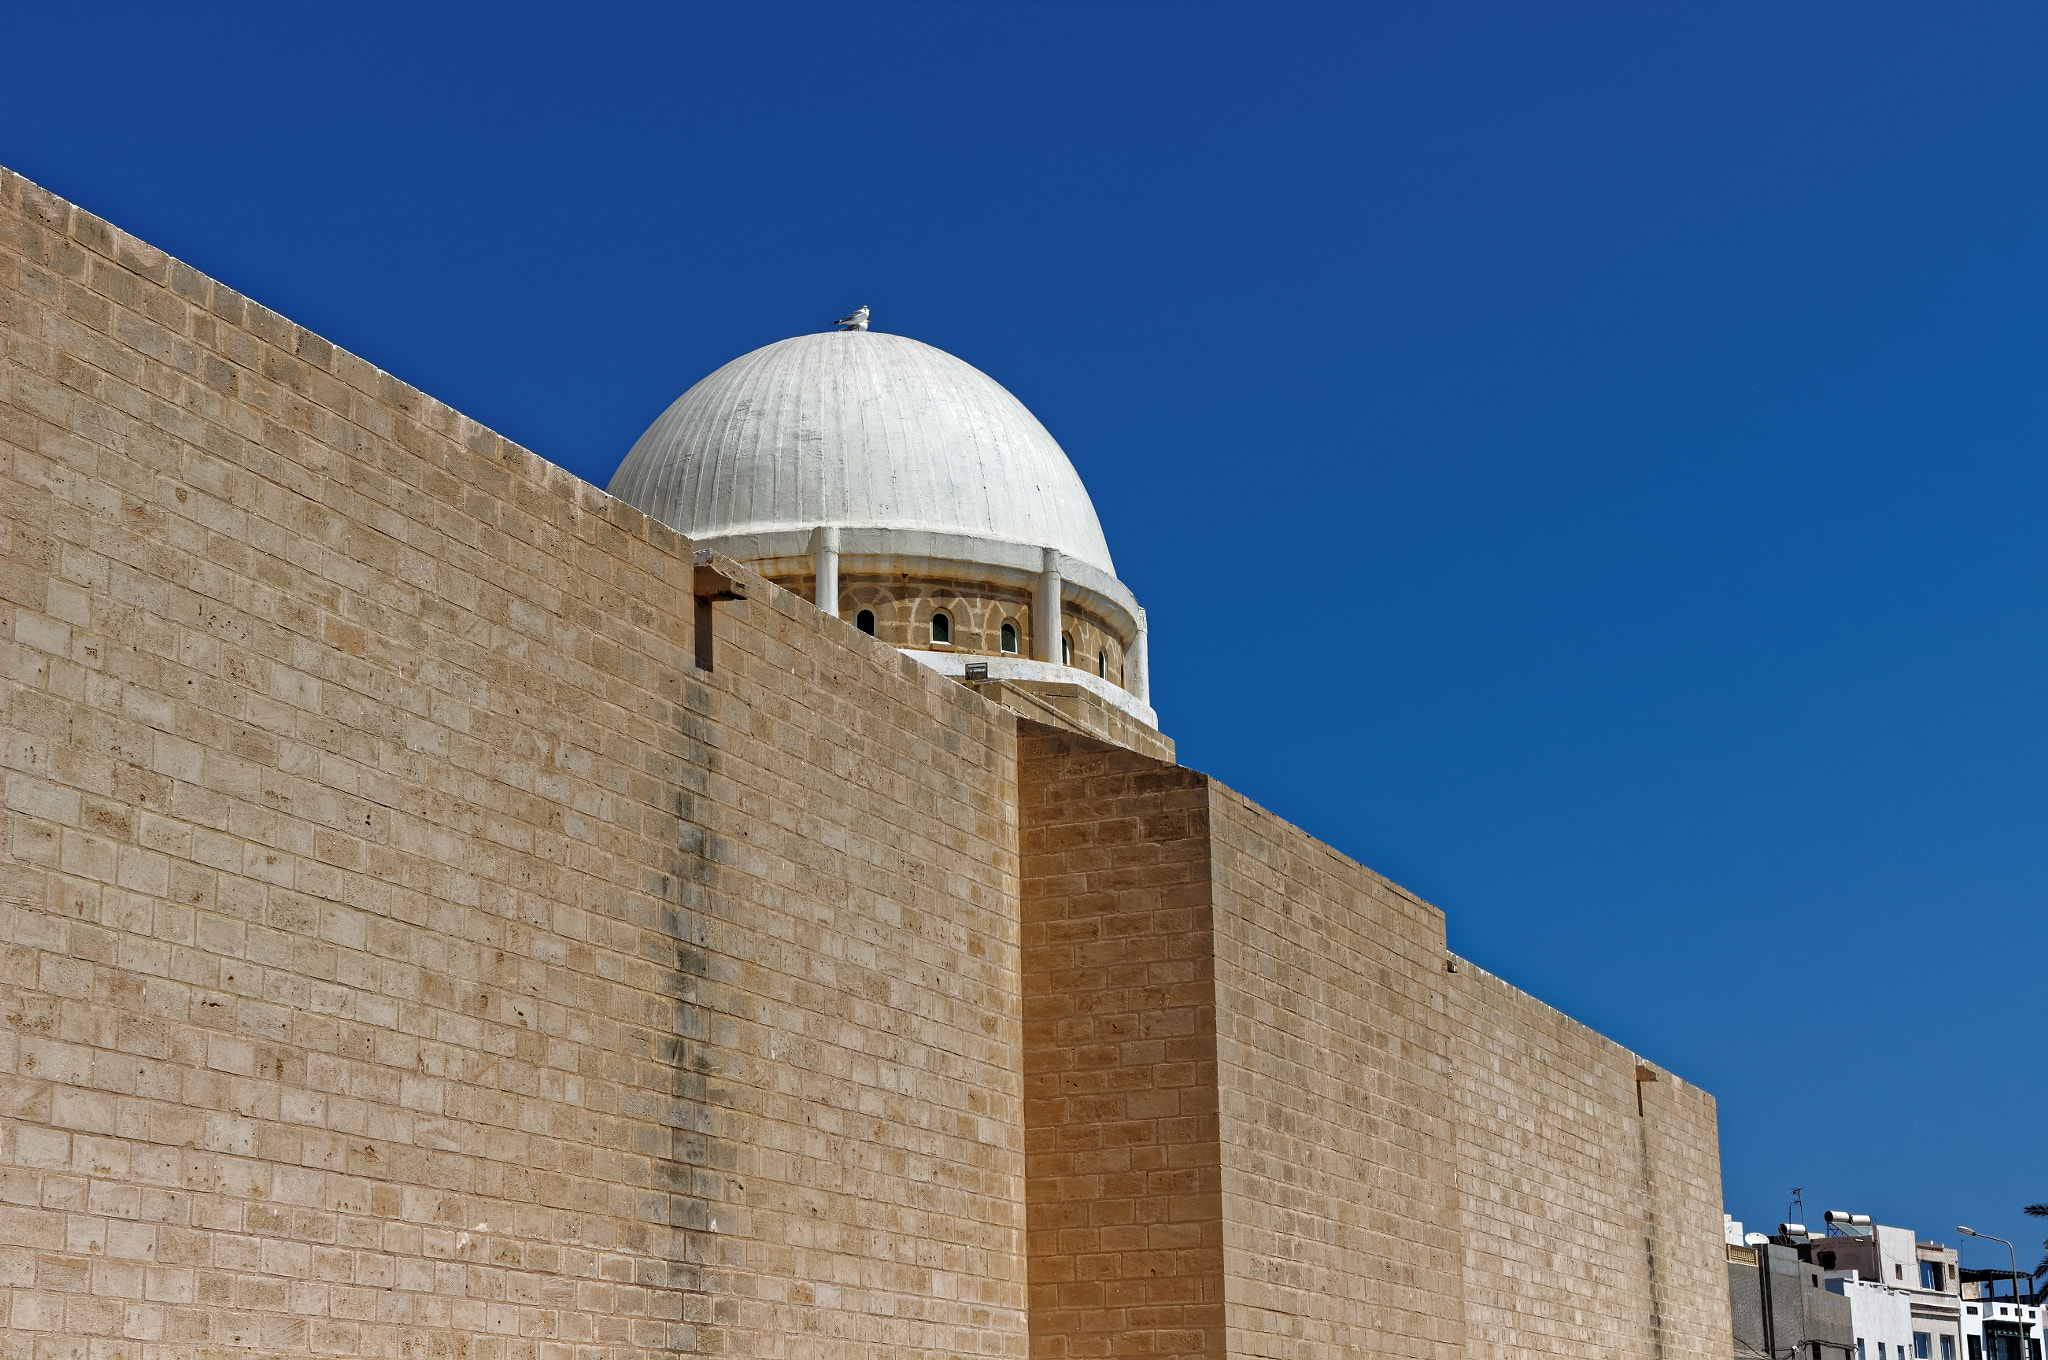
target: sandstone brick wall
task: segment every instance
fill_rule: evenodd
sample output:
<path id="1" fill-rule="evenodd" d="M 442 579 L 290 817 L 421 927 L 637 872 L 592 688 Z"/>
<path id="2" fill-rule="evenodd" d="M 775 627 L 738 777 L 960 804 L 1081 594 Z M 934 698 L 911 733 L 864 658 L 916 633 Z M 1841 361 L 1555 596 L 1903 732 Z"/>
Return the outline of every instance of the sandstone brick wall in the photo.
<path id="1" fill-rule="evenodd" d="M 168 1360 L 255 1353 L 553 1360 L 680 1354 L 869 1360 L 978 1356 L 1724 1356 L 1728 1346 L 1712 1099 L 1668 1076 L 1635 1095 L 1633 1055 L 1473 968 L 1447 974 L 1438 912 L 1196 772 L 1019 718 L 755 577 L 746 601 L 701 605 L 688 542 L 356 358 L 4 171 L 0 180 L 0 1359 Z M 713 668 L 697 668 L 699 611 L 711 620 Z"/>
<path id="2" fill-rule="evenodd" d="M 1038 1356 L 1223 1357 L 1222 1225 L 1218 1155 L 1207 779 L 1193 772 L 1077 735 L 1025 722 L 1019 741 L 1023 892 L 1025 1062 L 1032 1354 Z"/>
<path id="3" fill-rule="evenodd" d="M 1463 1319 L 1451 1072 L 1454 1060 L 1443 986 L 1442 914 L 1232 791 L 1212 784 L 1221 1148 L 1231 1355 L 1302 1360 L 1373 1356 L 1451 1357 L 1462 1349 Z"/>
<path id="4" fill-rule="evenodd" d="M 1645 1086 L 1638 1115 L 1635 1055 L 1466 962 L 1452 972 L 1439 911 L 1211 780 L 1087 738 L 1027 726 L 1019 743 L 1024 869 L 1028 1177 L 1034 1352 L 1062 1355 L 1128 1353 L 1251 1356 L 1723 1356 L 1730 1347 L 1720 1245 L 1718 1155 L 1711 1097 L 1665 1072 Z M 1132 1218 L 1164 1219 L 1169 1198 L 1134 1171 L 1175 1162 L 1216 1171 L 1222 1249 L 1141 1256 Z M 1195 978 L 1213 987 L 1215 1120 L 1184 1118 L 1186 1068 L 1147 1035 L 1148 1013 L 1171 1032 L 1193 1019 L 1198 1058 L 1208 1023 Z M 1192 1311 L 1217 1280 L 1226 1300 L 1220 1344 L 1213 1310 Z M 1207 1223 L 1207 1196 L 1183 1211 Z"/>
<path id="5" fill-rule="evenodd" d="M 717 606 L 717 669 L 693 669 L 689 544 L 453 411 L 13 175 L 0 173 L 0 442 L 5 614 L 0 617 L 6 820 L 0 876 L 0 1355 L 163 1357 L 251 1353 L 502 1358 L 694 1353 L 857 1358 L 1022 1354 L 1025 1344 L 1014 728 L 1000 709 L 757 581 L 753 600 Z"/>
<path id="6" fill-rule="evenodd" d="M 1639 1114 L 1635 1054 L 1467 962 L 1447 986 L 1455 1053 L 1460 1215 L 1463 1230 L 1467 1353 L 1471 1360 L 1507 1360 L 1511 1357 L 1724 1357 L 1732 1353 L 1723 1244 L 1715 1104 L 1709 1094 L 1664 1072 L 1642 1086 Z"/>

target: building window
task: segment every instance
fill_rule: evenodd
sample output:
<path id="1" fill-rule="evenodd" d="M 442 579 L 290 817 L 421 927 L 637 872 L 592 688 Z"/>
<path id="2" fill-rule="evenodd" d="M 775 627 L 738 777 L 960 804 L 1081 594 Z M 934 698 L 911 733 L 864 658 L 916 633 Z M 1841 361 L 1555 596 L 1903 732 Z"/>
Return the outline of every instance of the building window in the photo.
<path id="1" fill-rule="evenodd" d="M 1956 1360 L 1954 1339 L 1951 1335 L 1943 1334 L 1940 1338 L 1940 1347 L 1942 1360 Z"/>
<path id="2" fill-rule="evenodd" d="M 1832 1251 L 1820 1251 L 1818 1255 L 1818 1261 L 1823 1270 L 1831 1271 L 1837 1268 L 1837 1254 Z"/>
<path id="3" fill-rule="evenodd" d="M 1894 1263 L 1895 1279 L 1903 1280 L 1903 1268 L 1902 1264 Z"/>
<path id="4" fill-rule="evenodd" d="M 1864 1337 L 1856 1337 L 1856 1352 L 1857 1360 L 1867 1360 Z"/>
<path id="5" fill-rule="evenodd" d="M 1000 648 L 1002 652 L 1015 654 L 1018 649 L 1018 632 L 1014 623 L 1006 621 L 1002 624 L 1000 634 Z"/>
<path id="6" fill-rule="evenodd" d="M 1980 1336 L 1973 1334 L 1967 1337 L 1967 1349 L 1969 1360 L 1983 1360 L 1983 1354 Z"/>
<path id="7" fill-rule="evenodd" d="M 1072 642 L 1069 636 L 1062 634 L 1061 643 L 1061 658 L 1062 664 L 1071 665 Z"/>
<path id="8" fill-rule="evenodd" d="M 873 609 L 862 609 L 857 613 L 855 622 L 858 630 L 863 633 L 872 636 L 876 634 L 876 619 Z"/>
<path id="9" fill-rule="evenodd" d="M 1943 1288 L 1943 1271 L 1941 1262 L 1920 1261 L 1921 1288 L 1928 1290 L 1938 1290 Z"/>
<path id="10" fill-rule="evenodd" d="M 1914 1360 L 1932 1360 L 1932 1354 L 1931 1333 L 1916 1331 L 1913 1335 L 1913 1350 Z"/>
<path id="11" fill-rule="evenodd" d="M 935 612 L 931 621 L 931 639 L 934 643 L 951 645 L 952 641 L 952 622 L 945 612 Z"/>
<path id="12" fill-rule="evenodd" d="M 1098 677 L 1106 679 L 1107 666 L 1106 659 L 1106 650 L 1098 651 Z"/>

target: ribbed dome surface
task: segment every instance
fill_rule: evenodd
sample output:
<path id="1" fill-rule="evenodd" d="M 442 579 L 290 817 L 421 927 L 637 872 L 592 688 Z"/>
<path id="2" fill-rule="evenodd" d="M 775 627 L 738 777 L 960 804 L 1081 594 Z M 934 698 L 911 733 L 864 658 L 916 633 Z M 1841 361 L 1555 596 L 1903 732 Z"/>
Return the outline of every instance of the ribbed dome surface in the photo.
<path id="1" fill-rule="evenodd" d="M 1056 549 L 1115 574 L 1099 520 L 1079 476 L 1059 445 L 1018 400 L 988 376 L 956 357 L 905 336 L 847 330 L 799 336 L 765 346 L 726 364 L 680 396 L 637 441 L 610 482 L 610 493 L 693 538 L 830 526 L 936 530 Z"/>

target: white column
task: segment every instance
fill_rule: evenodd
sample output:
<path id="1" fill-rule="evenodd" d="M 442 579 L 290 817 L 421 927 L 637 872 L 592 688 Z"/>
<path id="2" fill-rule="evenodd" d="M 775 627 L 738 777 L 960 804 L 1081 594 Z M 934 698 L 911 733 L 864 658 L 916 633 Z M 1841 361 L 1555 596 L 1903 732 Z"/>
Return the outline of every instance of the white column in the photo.
<path id="1" fill-rule="evenodd" d="M 1126 679 L 1129 691 L 1138 699 L 1149 704 L 1149 674 L 1148 623 L 1145 611 L 1140 607 L 1137 611 L 1137 630 L 1135 639 L 1125 658 Z"/>
<path id="2" fill-rule="evenodd" d="M 836 616 L 839 612 L 839 532 L 837 526 L 820 526 L 812 536 L 812 548 L 814 553 L 816 585 L 814 603 L 821 609 Z"/>
<path id="3" fill-rule="evenodd" d="M 1061 658 L 1062 610 L 1062 578 L 1059 566 L 1059 552 L 1055 549 L 1043 549 L 1042 567 L 1034 599 L 1033 620 L 1033 648 L 1036 659 L 1045 662 L 1059 662 Z"/>

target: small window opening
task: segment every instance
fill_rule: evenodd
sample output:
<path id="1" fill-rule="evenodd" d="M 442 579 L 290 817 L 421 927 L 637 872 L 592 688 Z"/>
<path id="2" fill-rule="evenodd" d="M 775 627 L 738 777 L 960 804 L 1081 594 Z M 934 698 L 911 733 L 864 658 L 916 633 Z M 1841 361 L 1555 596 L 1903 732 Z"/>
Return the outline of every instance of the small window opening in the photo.
<path id="1" fill-rule="evenodd" d="M 696 595 L 694 601 L 694 653 L 696 666 L 703 671 L 711 671 L 713 667 L 714 614 L 712 600 L 706 595 Z"/>
<path id="2" fill-rule="evenodd" d="M 1098 677 L 1106 679 L 1107 668 L 1106 657 L 1106 650 L 1098 652 L 1098 665 L 1097 669 Z"/>
<path id="3" fill-rule="evenodd" d="M 1072 665 L 1072 646 L 1070 637 L 1062 633 L 1061 644 L 1061 664 Z"/>
<path id="4" fill-rule="evenodd" d="M 874 611 L 870 609 L 862 609 L 857 614 L 855 623 L 858 630 L 863 633 L 872 636 L 876 634 L 876 617 Z"/>
<path id="5" fill-rule="evenodd" d="M 1000 650 L 1005 653 L 1015 653 L 1018 649 L 1018 633 L 1014 623 L 1006 622 L 1001 625 L 1000 636 Z"/>
<path id="6" fill-rule="evenodd" d="M 950 617 L 945 612 L 937 612 L 932 616 L 931 627 L 931 639 L 934 643 L 952 644 L 952 627 Z"/>

